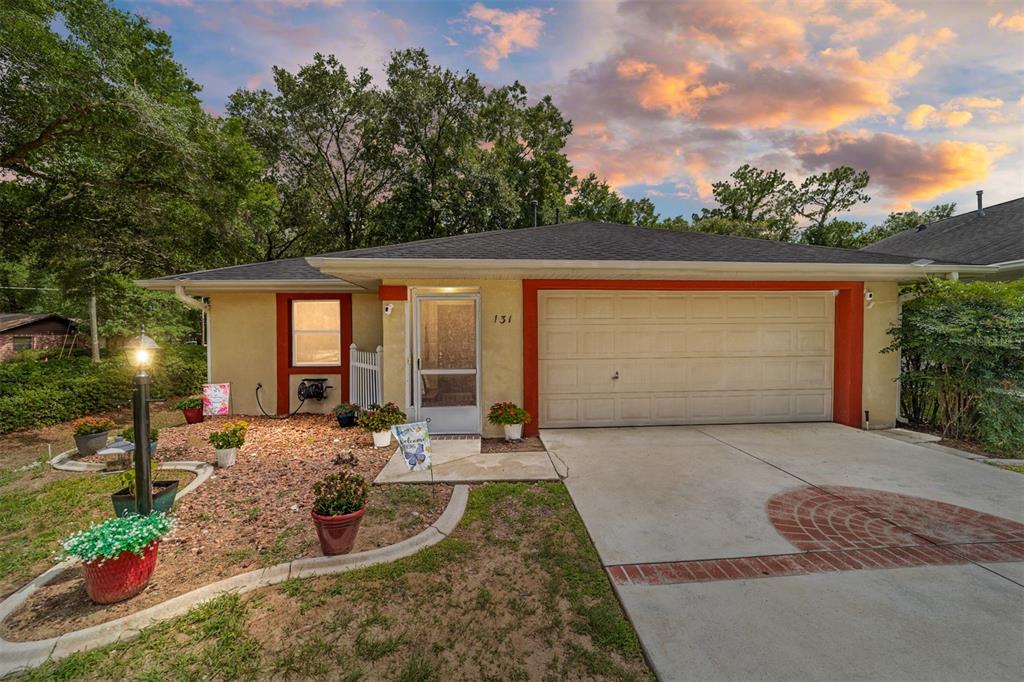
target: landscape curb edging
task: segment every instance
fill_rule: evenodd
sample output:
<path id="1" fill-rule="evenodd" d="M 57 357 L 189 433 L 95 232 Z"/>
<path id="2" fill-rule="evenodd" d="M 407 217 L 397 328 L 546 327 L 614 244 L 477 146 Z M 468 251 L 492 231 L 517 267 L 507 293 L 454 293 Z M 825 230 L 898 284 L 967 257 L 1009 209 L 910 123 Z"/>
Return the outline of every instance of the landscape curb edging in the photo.
<path id="1" fill-rule="evenodd" d="M 456 485 L 448 504 L 438 520 L 413 537 L 392 545 L 354 554 L 299 559 L 238 575 L 209 584 L 121 618 L 44 640 L 13 642 L 0 638 L 0 677 L 81 651 L 129 639 L 146 627 L 181 615 L 193 607 L 228 592 L 240 594 L 295 578 L 301 578 L 345 572 L 407 557 L 446 538 L 455 528 L 464 514 L 468 500 L 468 485 Z M 38 589 L 45 585 L 73 563 L 68 561 L 54 566 L 0 603 L 0 621 L 21 605 Z"/>
<path id="2" fill-rule="evenodd" d="M 183 470 L 195 474 L 195 478 L 191 483 L 176 494 L 177 499 L 192 492 L 201 484 L 210 478 L 215 470 L 214 466 L 206 462 L 181 460 L 183 461 L 170 461 L 160 463 L 159 469 L 166 470 Z M 74 449 L 70 449 L 55 456 L 48 461 L 49 465 L 58 470 L 80 473 L 99 473 L 104 469 L 105 465 L 101 463 L 75 461 L 70 458 L 78 451 Z"/>

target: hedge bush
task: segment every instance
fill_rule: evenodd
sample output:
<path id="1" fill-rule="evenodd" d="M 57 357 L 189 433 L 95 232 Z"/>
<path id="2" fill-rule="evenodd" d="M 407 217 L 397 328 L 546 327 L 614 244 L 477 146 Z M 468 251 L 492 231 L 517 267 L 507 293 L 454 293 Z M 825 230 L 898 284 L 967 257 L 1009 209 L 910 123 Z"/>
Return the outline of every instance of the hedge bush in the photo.
<path id="1" fill-rule="evenodd" d="M 123 353 L 95 364 L 87 357 L 49 358 L 41 354 L 31 354 L 0 364 L 0 434 L 20 429 L 63 422 L 85 415 L 116 408 L 131 402 L 133 368 Z M 205 349 L 198 346 L 168 346 L 158 353 L 152 372 L 153 379 L 151 394 L 157 398 L 192 394 L 199 390 L 206 377 Z"/>
<path id="2" fill-rule="evenodd" d="M 901 351 L 902 366 L 901 383 L 902 412 L 912 423 L 928 425 L 946 436 L 975 441 L 991 451 L 1024 458 L 1024 282 L 960 282 L 935 280 L 908 289 L 914 296 L 904 304 L 901 323 L 889 330 L 893 340 L 887 351 Z"/>

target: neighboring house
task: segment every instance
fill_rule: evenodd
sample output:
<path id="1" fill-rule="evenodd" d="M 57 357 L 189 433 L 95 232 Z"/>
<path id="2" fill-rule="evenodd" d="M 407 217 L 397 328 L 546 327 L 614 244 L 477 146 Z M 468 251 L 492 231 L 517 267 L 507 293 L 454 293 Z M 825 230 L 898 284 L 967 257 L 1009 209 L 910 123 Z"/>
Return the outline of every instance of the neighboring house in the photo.
<path id="1" fill-rule="evenodd" d="M 383 398 L 403 406 L 412 420 L 428 418 L 435 433 L 499 433 L 484 422 L 488 405 L 506 399 L 523 405 L 534 417 L 526 433 L 542 428 L 663 424 L 832 421 L 860 428 L 868 411 L 872 428 L 893 426 L 897 411 L 897 355 L 879 352 L 890 342 L 886 330 L 897 321 L 898 284 L 938 274 L 983 272 L 984 267 L 936 262 L 917 264 L 914 257 L 602 223 L 586 222 L 472 234 L 176 275 L 139 282 L 143 287 L 209 298 L 210 379 L 231 384 L 233 412 L 258 414 L 257 389 L 266 411 L 283 415 L 299 407 L 296 389 L 303 378 L 327 378 L 332 388 L 328 402 L 304 405 L 303 411 L 323 412 L 350 395 L 350 349 L 382 349 Z"/>
<path id="2" fill-rule="evenodd" d="M 982 207 L 982 194 L 978 192 L 978 210 L 908 229 L 866 247 L 862 250 L 877 253 L 885 253 L 950 262 L 989 266 L 989 271 L 970 274 L 971 278 L 1007 280 L 1024 277 L 1024 197 L 987 207 Z"/>
<path id="3" fill-rule="evenodd" d="M 25 350 L 55 348 L 68 348 L 76 345 L 76 324 L 71 320 L 56 314 L 6 313 L 0 315 L 0 361 L 9 360 L 15 353 Z"/>

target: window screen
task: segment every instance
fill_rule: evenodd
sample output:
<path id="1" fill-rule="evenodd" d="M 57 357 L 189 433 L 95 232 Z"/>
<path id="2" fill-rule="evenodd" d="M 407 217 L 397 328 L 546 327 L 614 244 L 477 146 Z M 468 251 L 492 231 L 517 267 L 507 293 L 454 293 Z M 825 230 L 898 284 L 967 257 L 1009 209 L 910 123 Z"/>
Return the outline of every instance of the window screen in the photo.
<path id="1" fill-rule="evenodd" d="M 333 366 L 341 364 L 341 341 L 340 302 L 335 301 L 292 301 L 292 354 L 293 366 Z"/>

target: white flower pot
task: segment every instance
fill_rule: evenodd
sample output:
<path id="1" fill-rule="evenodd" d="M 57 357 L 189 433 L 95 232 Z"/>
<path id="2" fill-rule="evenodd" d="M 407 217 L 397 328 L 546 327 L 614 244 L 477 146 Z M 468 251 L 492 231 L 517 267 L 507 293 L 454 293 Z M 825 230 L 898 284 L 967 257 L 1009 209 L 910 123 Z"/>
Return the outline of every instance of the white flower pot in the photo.
<path id="1" fill-rule="evenodd" d="M 217 461 L 218 467 L 224 468 L 232 466 L 236 463 L 236 458 L 237 448 L 228 448 L 226 449 L 216 449 Z"/>
<path id="2" fill-rule="evenodd" d="M 506 441 L 516 441 L 522 439 L 522 432 L 523 424 L 507 424 L 503 426 Z"/>
<path id="3" fill-rule="evenodd" d="M 388 447 L 391 443 L 392 433 L 390 430 L 378 432 L 373 433 L 374 448 L 381 448 Z"/>

